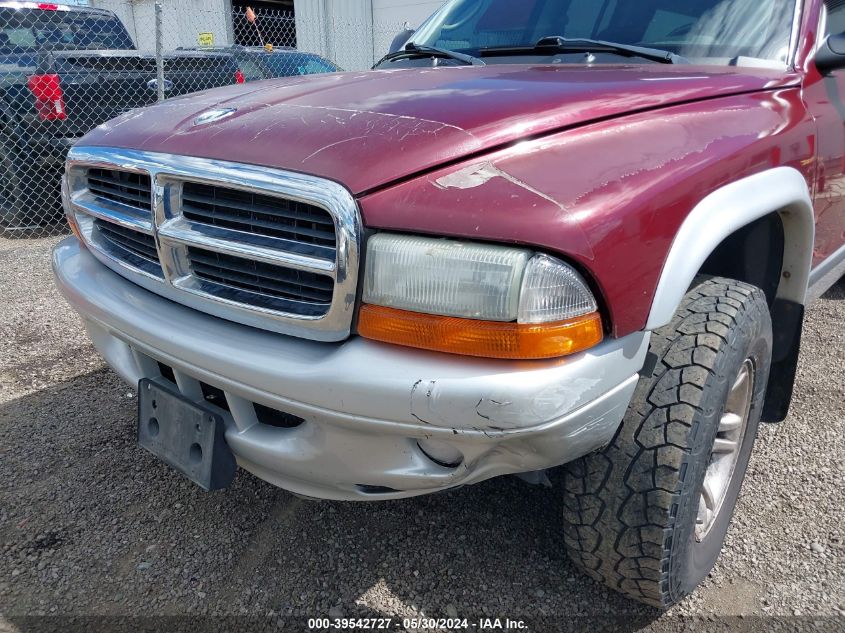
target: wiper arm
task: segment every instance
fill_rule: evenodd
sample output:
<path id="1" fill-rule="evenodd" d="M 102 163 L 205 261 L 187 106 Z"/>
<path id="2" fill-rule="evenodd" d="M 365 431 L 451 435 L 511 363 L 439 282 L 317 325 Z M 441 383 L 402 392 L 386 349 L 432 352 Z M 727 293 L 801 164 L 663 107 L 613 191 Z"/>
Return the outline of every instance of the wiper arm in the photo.
<path id="1" fill-rule="evenodd" d="M 487 66 L 484 61 L 476 57 L 442 48 L 416 44 L 410 41 L 403 50 L 396 51 L 385 56 L 373 67 L 379 67 L 383 62 L 399 59 L 404 59 L 424 57 L 436 57 L 456 60 L 464 63 L 468 65 L 479 66 Z"/>
<path id="2" fill-rule="evenodd" d="M 689 63 L 687 59 L 674 53 L 660 49 L 644 47 L 587 38 L 568 38 L 560 36 L 550 36 L 541 38 L 533 47 L 502 47 L 481 49 L 481 53 L 486 56 L 499 55 L 520 55 L 533 54 L 579 52 L 604 52 L 622 55 L 628 57 L 637 57 L 664 64 L 682 64 Z"/>
<path id="3" fill-rule="evenodd" d="M 571 39 L 559 36 L 543 37 L 535 44 L 537 48 L 574 49 L 586 52 L 608 52 L 637 57 L 661 63 L 671 64 L 688 63 L 686 59 L 679 55 L 665 50 L 586 38 L 575 38 Z"/>

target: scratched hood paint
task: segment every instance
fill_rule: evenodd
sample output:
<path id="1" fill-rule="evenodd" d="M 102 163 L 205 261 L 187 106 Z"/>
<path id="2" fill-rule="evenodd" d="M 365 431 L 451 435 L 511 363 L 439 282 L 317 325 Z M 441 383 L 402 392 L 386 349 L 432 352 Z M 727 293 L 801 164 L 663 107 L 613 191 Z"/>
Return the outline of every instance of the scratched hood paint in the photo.
<path id="1" fill-rule="evenodd" d="M 651 65 L 594 67 L 566 66 L 493 65 L 485 67 L 414 69 L 319 75 L 235 86 L 184 97 L 130 113 L 101 126 L 80 141 L 80 145 L 112 146 L 228 160 L 310 173 L 339 181 L 357 194 L 461 158 L 536 135 L 637 111 L 707 98 L 774 88 L 789 84 L 792 77 L 773 70 Z M 236 107 L 236 113 L 213 123 L 195 125 L 197 117 L 207 110 Z"/>

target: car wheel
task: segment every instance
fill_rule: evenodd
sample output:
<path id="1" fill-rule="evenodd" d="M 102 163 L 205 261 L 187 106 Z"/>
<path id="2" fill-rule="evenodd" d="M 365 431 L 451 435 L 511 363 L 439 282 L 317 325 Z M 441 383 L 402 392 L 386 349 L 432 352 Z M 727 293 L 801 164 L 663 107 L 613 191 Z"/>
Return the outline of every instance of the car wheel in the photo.
<path id="1" fill-rule="evenodd" d="M 653 333 L 650 345 L 652 372 L 642 375 L 620 428 L 608 447 L 565 466 L 564 537 L 570 558 L 589 575 L 633 599 L 660 608 L 668 608 L 690 593 L 708 574 L 718 558 L 747 467 L 760 420 L 771 362 L 772 326 L 766 299 L 761 289 L 732 279 L 698 276 L 670 324 Z"/>
<path id="2" fill-rule="evenodd" d="M 37 227 L 37 221 L 33 218 L 28 218 L 24 216 L 21 203 L 22 199 L 19 175 L 14 163 L 10 149 L 9 141 L 5 134 L 0 133 L 0 169 L 3 175 L 0 179 L 0 232 L 5 233 L 10 232 L 25 231 Z"/>

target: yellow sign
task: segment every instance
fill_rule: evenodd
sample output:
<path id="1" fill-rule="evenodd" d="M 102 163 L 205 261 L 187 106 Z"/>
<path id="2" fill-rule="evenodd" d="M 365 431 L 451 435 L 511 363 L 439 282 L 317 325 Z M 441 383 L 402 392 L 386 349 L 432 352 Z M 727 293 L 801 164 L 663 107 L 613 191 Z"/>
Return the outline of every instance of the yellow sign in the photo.
<path id="1" fill-rule="evenodd" d="M 199 34 L 198 40 L 199 46 L 205 47 L 209 47 L 214 46 L 214 34 L 210 32 L 203 32 Z"/>

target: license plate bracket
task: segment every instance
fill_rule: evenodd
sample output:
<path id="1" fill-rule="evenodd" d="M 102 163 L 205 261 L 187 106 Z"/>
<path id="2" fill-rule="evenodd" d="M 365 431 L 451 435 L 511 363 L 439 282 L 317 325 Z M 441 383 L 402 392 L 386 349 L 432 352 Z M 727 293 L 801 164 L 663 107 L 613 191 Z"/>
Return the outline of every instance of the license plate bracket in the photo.
<path id="1" fill-rule="evenodd" d="M 145 378 L 139 381 L 137 436 L 139 445 L 207 491 L 223 489 L 232 483 L 237 467 L 235 458 L 225 439 L 225 423 L 222 416 L 213 407 L 188 399 L 168 382 Z"/>

